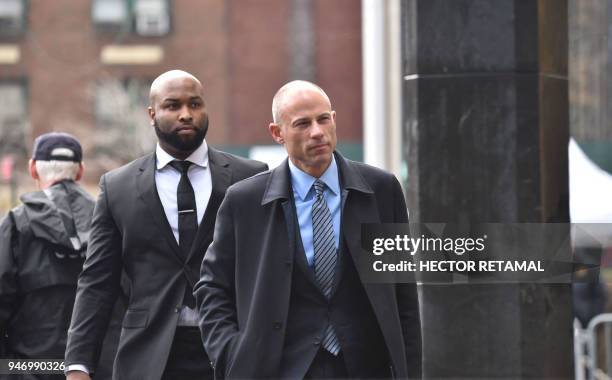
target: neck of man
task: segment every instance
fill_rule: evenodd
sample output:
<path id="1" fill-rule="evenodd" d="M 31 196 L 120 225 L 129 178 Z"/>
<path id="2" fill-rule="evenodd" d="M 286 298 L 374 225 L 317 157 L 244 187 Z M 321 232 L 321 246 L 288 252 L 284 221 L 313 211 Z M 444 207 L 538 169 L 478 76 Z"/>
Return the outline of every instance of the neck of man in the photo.
<path id="1" fill-rule="evenodd" d="M 69 180 L 71 179 L 60 179 L 62 180 L 48 181 L 37 180 L 37 185 L 40 191 L 41 190 L 45 190 L 60 182 Z"/>
<path id="2" fill-rule="evenodd" d="M 298 168 L 304 172 L 315 178 L 320 178 L 330 166 L 332 161 L 331 155 L 328 160 L 323 164 L 318 165 L 314 166 L 303 165 L 302 163 L 297 161 L 290 157 L 293 164 Z"/>
<path id="3" fill-rule="evenodd" d="M 197 147 L 191 150 L 180 150 L 162 141 L 159 141 L 160 145 L 161 148 L 170 155 L 176 159 L 180 160 L 184 160 L 191 155 L 194 151 L 198 149 L 201 144 Z"/>

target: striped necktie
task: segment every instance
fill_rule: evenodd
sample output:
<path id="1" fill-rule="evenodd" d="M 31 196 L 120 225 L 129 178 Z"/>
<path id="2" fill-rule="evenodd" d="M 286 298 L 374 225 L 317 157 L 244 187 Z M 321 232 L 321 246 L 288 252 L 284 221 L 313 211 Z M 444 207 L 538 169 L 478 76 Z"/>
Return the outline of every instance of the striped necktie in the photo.
<path id="1" fill-rule="evenodd" d="M 331 296 L 337 259 L 332 218 L 329 208 L 323 194 L 325 185 L 321 180 L 317 179 L 314 183 L 316 197 L 312 207 L 313 240 L 315 277 L 323 294 L 328 300 Z M 330 322 L 325 329 L 323 341 L 323 347 L 333 355 L 337 355 L 340 350 L 340 343 Z"/>

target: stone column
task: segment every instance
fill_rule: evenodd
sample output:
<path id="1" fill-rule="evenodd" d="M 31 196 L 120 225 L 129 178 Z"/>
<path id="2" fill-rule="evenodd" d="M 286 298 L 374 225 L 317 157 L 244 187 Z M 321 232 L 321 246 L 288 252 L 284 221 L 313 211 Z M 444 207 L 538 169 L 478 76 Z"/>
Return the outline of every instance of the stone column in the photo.
<path id="1" fill-rule="evenodd" d="M 407 196 L 411 222 L 497 222 L 504 223 L 568 221 L 567 143 L 569 137 L 567 59 L 567 0 L 404 0 L 402 10 L 404 70 L 404 158 L 408 166 Z M 422 285 L 422 316 L 425 378 L 569 378 L 573 377 L 571 288 L 569 284 L 552 285 L 530 284 L 478 285 Z"/>

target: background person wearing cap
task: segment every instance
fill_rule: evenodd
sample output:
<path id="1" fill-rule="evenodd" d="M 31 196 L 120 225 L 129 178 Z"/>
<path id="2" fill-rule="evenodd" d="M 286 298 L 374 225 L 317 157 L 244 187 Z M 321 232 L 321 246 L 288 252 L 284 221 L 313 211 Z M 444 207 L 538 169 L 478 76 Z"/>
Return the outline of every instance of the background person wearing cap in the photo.
<path id="1" fill-rule="evenodd" d="M 29 162 L 29 173 L 37 183 L 39 191 L 24 194 L 20 198 L 22 204 L 10 211 L 0 224 L 0 350 L 2 358 L 53 359 L 63 360 L 68 330 L 75 297 L 77 280 L 84 261 L 94 205 L 93 198 L 76 183 L 83 175 L 82 149 L 76 137 L 65 133 L 54 132 L 41 135 L 35 140 L 32 158 Z M 23 375 L 28 379 L 38 378 L 33 375 Z"/>

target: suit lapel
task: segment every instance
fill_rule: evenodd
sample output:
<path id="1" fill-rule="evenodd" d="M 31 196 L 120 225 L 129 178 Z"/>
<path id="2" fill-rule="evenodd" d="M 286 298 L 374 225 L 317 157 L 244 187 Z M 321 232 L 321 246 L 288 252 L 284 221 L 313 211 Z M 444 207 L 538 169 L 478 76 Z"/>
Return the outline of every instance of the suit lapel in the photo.
<path id="1" fill-rule="evenodd" d="M 345 237 L 346 247 L 356 267 L 360 277 L 359 264 L 362 255 L 361 240 L 361 225 L 367 223 L 380 223 L 378 206 L 372 190 L 356 167 L 351 162 L 347 161 L 340 155 L 336 153 L 336 160 L 340 173 L 342 188 L 342 204 L 341 225 L 342 235 Z M 342 257 L 342 261 L 348 259 L 348 257 Z M 336 280 L 339 282 L 340 274 Z"/>
<path id="2" fill-rule="evenodd" d="M 388 314 L 389 306 L 395 302 L 393 287 L 369 282 L 362 277 L 362 270 L 366 267 L 370 269 L 368 265 L 363 266 L 367 253 L 361 248 L 361 225 L 367 223 L 381 223 L 377 202 L 374 193 L 353 163 L 345 161 L 341 156 L 336 155 L 337 160 L 344 185 L 342 190 L 348 192 L 344 201 L 341 226 L 350 256 L 353 261 L 358 275 L 372 306 L 388 346 L 392 347 L 392 342 L 396 341 L 396 331 L 385 328 L 388 324 L 389 320 Z M 349 259 L 349 256 L 343 258 Z"/>
<path id="3" fill-rule="evenodd" d="M 151 154 L 142 161 L 136 181 L 137 185 L 138 197 L 145 203 L 145 207 L 154 223 L 160 231 L 161 235 L 168 243 L 172 249 L 173 256 L 182 263 L 183 262 L 181 253 L 171 228 L 166 218 L 165 213 L 158 194 L 155 182 L 155 155 Z"/>
<path id="4" fill-rule="evenodd" d="M 261 206 L 277 201 L 280 202 L 283 212 L 284 220 L 287 231 L 287 251 L 279 247 L 279 252 L 288 252 L 285 258 L 287 263 L 293 262 L 297 244 L 296 233 L 299 229 L 296 222 L 295 209 L 293 202 L 288 163 L 287 159 L 272 171 L 262 198 Z"/>
<path id="5" fill-rule="evenodd" d="M 227 189 L 231 183 L 231 169 L 229 163 L 222 154 L 210 147 L 207 155 L 209 155 L 209 167 L 211 174 L 212 189 L 210 198 L 191 250 L 186 261 L 189 261 L 202 247 L 202 243 L 208 238 L 212 238 L 216 218 L 216 214 L 225 195 Z"/>
<path id="6" fill-rule="evenodd" d="M 348 237 L 346 240 L 347 248 L 361 278 L 360 261 L 364 260 L 361 244 L 361 228 L 362 224 L 371 223 L 380 223 L 378 209 L 374 197 L 366 195 L 359 194 L 359 197 L 348 195 L 342 216 L 342 229 L 344 236 Z M 342 259 L 348 259 L 348 256 Z M 362 277 L 362 283 L 364 282 Z"/>
<path id="7" fill-rule="evenodd" d="M 299 250 L 295 250 L 299 241 L 297 238 L 296 229 L 296 222 L 294 205 L 292 203 L 291 199 L 284 199 L 281 204 L 283 210 L 288 236 L 288 253 L 285 258 L 286 262 L 293 262 L 294 257 Z M 299 260 L 298 263 L 299 266 Z"/>

